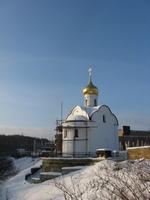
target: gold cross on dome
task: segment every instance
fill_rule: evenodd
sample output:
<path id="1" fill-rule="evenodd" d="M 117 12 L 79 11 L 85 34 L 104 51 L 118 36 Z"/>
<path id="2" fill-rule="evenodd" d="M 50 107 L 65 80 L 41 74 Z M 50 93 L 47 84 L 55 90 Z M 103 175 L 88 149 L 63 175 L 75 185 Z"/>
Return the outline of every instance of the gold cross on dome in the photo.
<path id="1" fill-rule="evenodd" d="M 91 80 L 92 72 L 92 65 L 89 65 L 88 74 L 89 72 L 89 80 Z"/>

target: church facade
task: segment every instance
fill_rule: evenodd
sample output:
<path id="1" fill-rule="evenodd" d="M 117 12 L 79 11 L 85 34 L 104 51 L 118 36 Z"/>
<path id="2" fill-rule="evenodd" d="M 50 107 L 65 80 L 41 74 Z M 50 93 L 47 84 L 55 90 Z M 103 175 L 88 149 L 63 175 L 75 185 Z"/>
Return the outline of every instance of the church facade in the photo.
<path id="1" fill-rule="evenodd" d="M 62 124 L 62 156 L 67 157 L 75 157 L 96 156 L 96 149 L 100 149 L 119 150 L 118 133 L 118 122 L 117 117 L 113 114 L 108 106 L 104 105 L 98 105 L 98 100 L 99 92 L 97 87 L 93 84 L 91 74 L 92 76 L 91 69 L 89 71 L 89 82 L 87 86 L 83 90 L 83 94 L 84 106 L 75 106 L 68 115 L 65 120 Z"/>

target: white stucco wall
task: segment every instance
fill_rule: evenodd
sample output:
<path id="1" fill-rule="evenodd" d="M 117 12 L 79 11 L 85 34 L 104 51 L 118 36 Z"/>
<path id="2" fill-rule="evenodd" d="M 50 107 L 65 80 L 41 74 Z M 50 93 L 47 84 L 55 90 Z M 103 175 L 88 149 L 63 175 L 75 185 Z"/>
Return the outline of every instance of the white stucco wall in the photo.
<path id="1" fill-rule="evenodd" d="M 84 95 L 84 106 L 91 107 L 98 106 L 94 104 L 94 101 L 95 99 L 98 105 L 98 96 L 96 95 L 91 94 L 93 95 L 86 94 L 88 95 Z M 87 101 L 86 102 L 86 100 L 87 100 Z"/>
<path id="2" fill-rule="evenodd" d="M 85 127 L 89 126 L 87 122 L 73 122 L 67 121 L 69 122 L 65 122 L 63 127 L 63 139 L 62 152 L 63 156 L 69 156 L 78 155 L 80 154 L 81 156 L 86 154 L 88 151 L 88 129 Z M 78 129 L 78 137 L 75 137 L 75 129 Z M 64 137 L 65 133 L 65 130 L 67 130 L 67 137 Z"/>
<path id="3" fill-rule="evenodd" d="M 67 129 L 63 129 L 63 137 L 62 152 L 63 156 L 69 156 L 73 155 L 73 144 L 74 134 L 73 130 Z M 65 133 L 66 130 L 67 132 L 67 137 L 64 137 Z"/>
<path id="4" fill-rule="evenodd" d="M 95 112 L 92 116 L 92 120 L 95 121 L 97 128 L 94 128 L 90 130 L 90 136 L 91 134 L 90 141 L 90 151 L 91 153 L 95 153 L 96 151 L 96 149 L 103 148 L 107 148 L 113 150 L 119 150 L 118 133 L 118 126 L 116 117 L 113 115 L 107 106 L 101 106 L 99 110 Z M 105 117 L 106 121 L 104 124 L 103 119 L 103 114 Z"/>

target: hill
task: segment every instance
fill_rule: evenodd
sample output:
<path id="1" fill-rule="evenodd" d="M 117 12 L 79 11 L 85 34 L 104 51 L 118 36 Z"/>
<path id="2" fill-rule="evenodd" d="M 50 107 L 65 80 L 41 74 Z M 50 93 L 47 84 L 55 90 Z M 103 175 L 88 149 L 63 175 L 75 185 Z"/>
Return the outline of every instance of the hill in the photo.
<path id="1" fill-rule="evenodd" d="M 26 136 L 20 135 L 10 135 L 8 136 L 4 135 L 0 135 L 0 156 L 16 156 L 17 150 L 18 149 L 25 149 L 27 151 L 33 151 L 34 147 L 34 142 L 36 139 L 36 145 L 39 146 L 45 144 L 43 143 L 48 143 L 49 141 L 48 139 L 44 139 Z"/>

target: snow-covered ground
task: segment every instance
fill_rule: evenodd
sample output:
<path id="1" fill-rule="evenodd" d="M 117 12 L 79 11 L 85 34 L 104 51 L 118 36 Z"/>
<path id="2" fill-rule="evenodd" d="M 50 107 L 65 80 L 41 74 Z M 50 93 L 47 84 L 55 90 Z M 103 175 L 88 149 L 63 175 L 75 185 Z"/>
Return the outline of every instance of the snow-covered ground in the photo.
<path id="1" fill-rule="evenodd" d="M 19 172 L 23 170 L 31 167 L 35 164 L 39 165 L 42 165 L 42 161 L 38 158 L 26 157 L 22 157 L 24 158 L 17 159 L 13 159 L 14 166 L 16 169 L 16 171 L 20 171 Z M 38 161 L 38 164 L 37 163 Z"/>
<path id="2" fill-rule="evenodd" d="M 30 173 L 31 167 L 40 167 L 42 163 L 42 160 L 33 159 L 29 157 L 24 157 L 26 158 L 16 159 L 13 160 L 14 164 L 14 166 L 18 172 L 18 174 L 6 181 L 5 180 L 5 184 L 3 184 L 3 190 L 1 195 L 0 196 L 0 200 L 46 200 L 50 200 L 51 196 L 54 200 L 53 196 L 59 196 L 60 193 L 58 189 L 56 189 L 56 188 L 53 181 L 47 181 L 43 183 L 35 185 L 36 184 L 31 184 L 26 181 L 25 180 L 25 175 L 29 173 Z"/>
<path id="3" fill-rule="evenodd" d="M 102 190 L 101 183 L 99 179 L 101 177 L 108 177 L 109 172 L 112 176 L 112 180 L 114 177 L 110 171 L 114 173 L 117 171 L 121 175 L 120 171 L 127 169 L 130 164 L 132 165 L 130 162 L 126 161 L 119 164 L 114 162 L 110 160 L 105 160 L 98 163 L 93 166 L 85 167 L 78 171 L 74 172 L 53 180 L 46 181 L 42 183 L 36 184 L 31 184 L 27 182 L 24 178 L 26 174 L 30 172 L 31 167 L 37 167 L 41 165 L 41 160 L 37 161 L 37 160 L 34 161 L 29 158 L 19 160 L 14 162 L 18 170 L 21 170 L 17 175 L 10 179 L 6 182 L 4 187 L 5 193 L 5 199 L 10 200 L 64 200 L 64 196 L 62 191 L 58 187 L 62 189 L 76 195 L 77 199 L 81 199 L 86 200 L 91 199 L 89 200 L 104 199 L 98 195 L 102 194 L 107 196 L 107 192 L 106 190 L 100 193 L 99 194 L 98 188 Z M 143 162 L 146 167 L 149 173 L 150 171 L 150 161 L 140 161 L 142 162 L 136 161 L 133 165 L 140 167 Z M 133 173 L 135 169 L 127 171 L 123 171 L 127 174 Z M 146 193 L 148 195 L 147 198 L 149 200 L 150 194 Z M 103 179 L 106 181 L 106 178 Z"/>
<path id="4" fill-rule="evenodd" d="M 12 158 L 14 167 L 13 165 L 12 171 L 15 171 L 13 172 L 18 174 L 8 180 L 5 181 L 1 183 L 0 188 L 0 200 L 4 200 L 8 199 L 9 191 L 15 190 L 15 187 L 17 187 L 17 185 L 21 184 L 24 179 L 26 174 L 30 173 L 30 170 L 32 166 L 39 166 L 43 163 L 42 162 L 39 158 L 23 157 L 25 158 L 16 159 Z"/>

